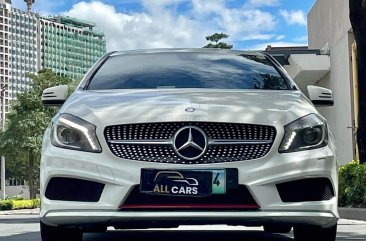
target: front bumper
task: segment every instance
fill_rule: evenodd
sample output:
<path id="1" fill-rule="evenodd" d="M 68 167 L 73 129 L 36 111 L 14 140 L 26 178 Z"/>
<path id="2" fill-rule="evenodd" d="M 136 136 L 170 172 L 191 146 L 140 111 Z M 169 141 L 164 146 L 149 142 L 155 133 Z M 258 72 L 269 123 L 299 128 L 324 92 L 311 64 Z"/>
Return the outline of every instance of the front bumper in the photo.
<path id="1" fill-rule="evenodd" d="M 131 221 L 149 221 L 153 222 L 172 221 L 182 224 L 212 224 L 261 225 L 274 222 L 294 225 L 299 224 L 317 225 L 325 227 L 334 225 L 339 217 L 337 207 L 338 185 L 336 156 L 329 146 L 314 150 L 283 154 L 277 152 L 278 146 L 274 145 L 271 151 L 264 157 L 259 159 L 239 162 L 189 165 L 179 164 L 166 164 L 124 160 L 116 157 L 103 145 L 104 153 L 86 153 L 58 148 L 48 144 L 42 153 L 41 172 L 41 200 L 42 206 L 40 216 L 42 222 L 51 225 L 106 224 L 111 225 Z M 261 209 L 253 211 L 193 211 L 189 210 L 185 211 L 123 211 L 119 210 L 133 187 L 140 184 L 140 176 L 141 168 L 172 169 L 210 169 L 237 168 L 239 173 L 239 184 L 246 186 Z M 49 200 L 45 196 L 45 191 L 51 177 L 61 177 L 78 178 L 105 184 L 103 192 L 98 202 L 80 202 Z M 306 202 L 283 202 L 280 197 L 275 184 L 301 179 L 318 177 L 328 178 L 332 184 L 335 196 L 331 200 Z"/>
<path id="2" fill-rule="evenodd" d="M 336 214 L 329 212 L 307 212 L 293 211 L 289 212 L 281 211 L 250 211 L 246 212 L 230 211 L 215 212 L 204 211 L 199 211 L 195 212 L 189 211 L 182 212 L 182 211 L 157 212 L 147 211 L 103 211 L 74 210 L 70 211 L 50 211 L 40 218 L 42 222 L 51 225 L 69 225 L 84 226 L 95 225 L 118 226 L 124 223 L 139 222 L 145 222 L 162 223 L 167 222 L 179 225 L 190 224 L 213 224 L 252 225 L 259 226 L 270 223 L 296 225 L 314 225 L 324 227 L 330 227 L 336 224 L 338 219 Z"/>

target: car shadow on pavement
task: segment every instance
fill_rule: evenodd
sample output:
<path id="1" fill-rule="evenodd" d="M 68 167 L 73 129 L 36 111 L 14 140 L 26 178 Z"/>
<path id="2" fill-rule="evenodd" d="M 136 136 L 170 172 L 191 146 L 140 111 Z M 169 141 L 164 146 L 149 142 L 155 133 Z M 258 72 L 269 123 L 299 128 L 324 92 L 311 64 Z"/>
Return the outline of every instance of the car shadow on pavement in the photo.
<path id="1" fill-rule="evenodd" d="M 125 230 L 123 231 L 112 231 L 102 234 L 103 233 L 93 234 L 84 234 L 84 238 L 83 241 L 111 241 L 124 240 L 165 241 L 169 241 L 173 240 L 176 241 L 199 240 L 222 241 L 241 241 L 245 240 L 262 241 L 293 241 L 293 239 L 288 237 L 284 235 L 276 234 L 269 234 L 262 231 L 178 231 L 169 230 L 167 231 L 154 231 L 147 231 L 145 230 L 141 231 Z"/>
<path id="2" fill-rule="evenodd" d="M 28 233 L 17 234 L 1 237 L 0 235 L 0 241 L 41 241 L 41 239 L 40 232 L 26 232 Z"/>
<path id="3" fill-rule="evenodd" d="M 106 233 L 90 233 L 84 234 L 83 241 L 119 241 L 123 240 L 144 241 L 185 241 L 189 240 L 192 241 L 199 240 L 222 241 L 241 241 L 245 240 L 256 241 L 293 241 L 293 239 L 289 237 L 291 235 L 270 234 L 260 231 L 175 231 L 171 230 L 167 231 L 140 231 L 125 230 L 123 231 L 110 231 Z M 21 234 L 16 234 L 8 236 L 0 237 L 0 241 L 41 241 L 40 232 L 28 232 Z M 366 235 L 362 234 L 357 234 L 349 232 L 338 232 L 337 237 L 337 241 L 355 241 L 366 240 Z"/>

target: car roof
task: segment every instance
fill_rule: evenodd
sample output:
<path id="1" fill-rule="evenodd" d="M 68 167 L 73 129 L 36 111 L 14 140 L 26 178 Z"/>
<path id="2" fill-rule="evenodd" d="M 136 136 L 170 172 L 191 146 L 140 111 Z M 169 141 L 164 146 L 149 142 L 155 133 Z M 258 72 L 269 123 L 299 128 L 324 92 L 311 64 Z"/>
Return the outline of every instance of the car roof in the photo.
<path id="1" fill-rule="evenodd" d="M 254 51 L 232 50 L 226 49 L 206 48 L 161 48 L 157 49 L 143 49 L 135 50 L 117 51 L 113 52 L 110 56 L 129 55 L 129 54 L 133 55 L 138 54 L 147 54 L 168 53 L 204 53 L 221 54 L 225 54 L 232 55 L 230 54 L 238 55 L 243 54 L 248 55 L 261 56 L 265 56 L 265 54 L 259 51 Z"/>

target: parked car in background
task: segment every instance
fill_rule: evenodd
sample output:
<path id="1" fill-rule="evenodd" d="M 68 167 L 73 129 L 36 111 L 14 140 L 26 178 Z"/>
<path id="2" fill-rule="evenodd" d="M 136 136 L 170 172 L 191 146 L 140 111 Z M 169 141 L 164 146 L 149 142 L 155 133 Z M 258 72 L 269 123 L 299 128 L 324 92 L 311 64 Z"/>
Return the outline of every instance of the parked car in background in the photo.
<path id="1" fill-rule="evenodd" d="M 66 86 L 57 86 L 45 90 L 42 98 L 45 105 L 63 105 L 44 135 L 41 166 L 41 233 L 43 241 L 72 240 L 81 240 L 83 232 L 104 231 L 109 225 L 118 229 L 135 228 L 171 227 L 183 225 L 219 224 L 261 226 L 268 232 L 289 232 L 293 227 L 295 240 L 312 240 L 335 241 L 338 216 L 337 205 L 337 163 L 334 140 L 326 121 L 313 105 L 326 106 L 333 104 L 332 92 L 324 88 L 309 85 L 307 96 L 302 93 L 280 65 L 270 56 L 264 53 L 229 50 L 197 49 L 158 49 L 108 53 L 95 64 L 69 98 Z"/>

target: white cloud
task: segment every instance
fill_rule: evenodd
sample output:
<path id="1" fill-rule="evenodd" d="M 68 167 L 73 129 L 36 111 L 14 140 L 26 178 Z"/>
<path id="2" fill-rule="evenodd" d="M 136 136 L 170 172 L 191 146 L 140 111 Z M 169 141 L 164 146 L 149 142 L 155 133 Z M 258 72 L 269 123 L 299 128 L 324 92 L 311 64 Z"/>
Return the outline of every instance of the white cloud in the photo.
<path id="1" fill-rule="evenodd" d="M 280 4 L 279 0 L 249 0 L 248 4 L 254 6 L 276 6 Z"/>
<path id="2" fill-rule="evenodd" d="M 284 39 L 285 37 L 285 35 L 280 35 L 276 37 L 276 40 L 279 41 Z"/>
<path id="3" fill-rule="evenodd" d="M 234 38 L 238 38 L 239 35 L 245 36 L 249 33 L 254 34 L 258 34 L 266 31 L 270 31 L 274 29 L 276 25 L 276 20 L 272 14 L 257 9 L 237 8 L 227 8 L 224 0 L 192 0 L 192 9 L 194 16 L 194 18 L 198 19 L 203 20 L 211 19 L 212 23 L 224 30 Z M 206 24 L 202 22 L 200 23 Z"/>
<path id="4" fill-rule="evenodd" d="M 247 36 L 246 36 L 240 39 L 241 41 L 254 40 L 268 40 L 273 38 L 277 35 L 271 34 L 252 34 Z"/>
<path id="5" fill-rule="evenodd" d="M 148 12 L 159 13 L 159 11 L 164 10 L 165 10 L 166 7 L 179 5 L 181 3 L 187 1 L 185 0 L 141 0 L 141 3 L 145 8 Z"/>
<path id="6" fill-rule="evenodd" d="M 175 17 L 171 15 L 165 10 L 161 11 L 159 15 L 144 12 L 140 13 L 127 14 L 118 12 L 113 6 L 98 2 L 81 2 L 74 5 L 71 10 L 65 14 L 68 15 L 96 22 L 99 29 L 105 32 L 108 50 L 132 49 L 143 48 L 172 47 L 178 46 L 187 47 L 200 46 L 204 44 L 204 39 L 195 40 L 194 35 L 198 33 L 194 23 L 188 19 L 183 17 Z M 156 11 L 153 7 L 151 10 Z M 154 7 L 159 7 L 155 5 Z M 158 6 L 163 8 L 163 6 Z"/>
<path id="7" fill-rule="evenodd" d="M 225 10 L 225 1 L 223 0 L 212 0 L 208 1 L 202 0 L 192 0 L 192 7 L 194 11 L 195 12 L 199 14 L 204 14 L 206 15 L 214 13 L 216 14 L 220 14 L 222 10 Z"/>
<path id="8" fill-rule="evenodd" d="M 301 10 L 290 10 L 292 11 L 285 10 L 281 9 L 283 10 L 280 10 L 280 14 L 289 25 L 292 25 L 297 24 L 305 26 L 307 25 L 307 21 L 306 14 Z"/>
<path id="9" fill-rule="evenodd" d="M 227 8 L 225 0 L 209 0 L 141 0 L 142 10 L 138 12 L 119 12 L 115 7 L 99 1 L 87 2 L 80 2 L 76 4 L 68 11 L 63 14 L 92 21 L 96 23 L 99 29 L 105 32 L 107 40 L 107 46 L 108 50 L 117 50 L 146 48 L 169 47 L 201 47 L 206 44 L 205 36 L 218 32 L 223 32 L 229 34 L 230 38 L 226 42 L 233 42 L 240 41 L 249 36 L 256 36 L 260 39 L 264 40 L 268 39 L 268 32 L 273 31 L 276 27 L 277 22 L 274 16 L 267 12 L 256 9 L 248 9 L 244 7 L 238 8 Z M 183 3 L 191 8 L 183 12 L 178 12 L 177 7 Z"/>

